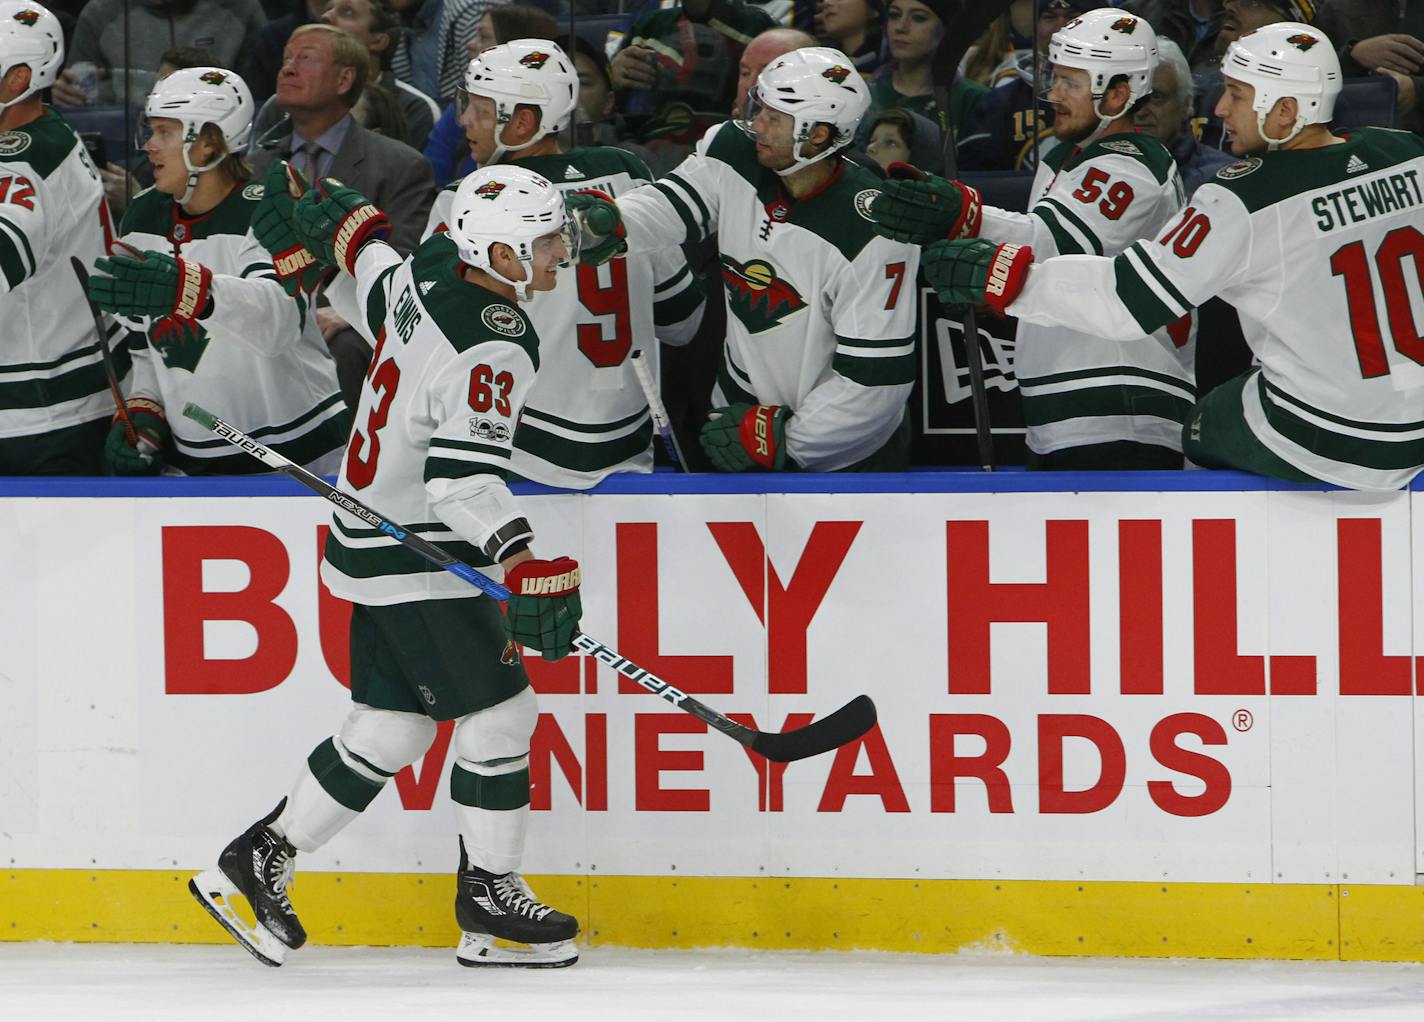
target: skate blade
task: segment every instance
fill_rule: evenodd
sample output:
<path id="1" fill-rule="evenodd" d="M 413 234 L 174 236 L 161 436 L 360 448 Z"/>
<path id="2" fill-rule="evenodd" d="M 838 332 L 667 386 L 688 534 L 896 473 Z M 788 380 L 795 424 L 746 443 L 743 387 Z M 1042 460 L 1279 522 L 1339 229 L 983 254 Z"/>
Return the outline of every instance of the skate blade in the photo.
<path id="1" fill-rule="evenodd" d="M 188 886 L 190 893 L 233 938 L 259 961 L 268 966 L 279 967 L 284 963 L 287 947 L 259 923 L 248 923 L 235 911 L 231 899 L 241 894 L 220 870 L 215 869 L 203 872 L 190 880 Z"/>
<path id="2" fill-rule="evenodd" d="M 572 940 L 530 945 L 498 945 L 492 935 L 464 932 L 457 953 L 457 959 L 461 965 L 474 968 L 499 967 L 530 968 L 563 968 L 575 964 L 579 957 L 577 948 Z"/>

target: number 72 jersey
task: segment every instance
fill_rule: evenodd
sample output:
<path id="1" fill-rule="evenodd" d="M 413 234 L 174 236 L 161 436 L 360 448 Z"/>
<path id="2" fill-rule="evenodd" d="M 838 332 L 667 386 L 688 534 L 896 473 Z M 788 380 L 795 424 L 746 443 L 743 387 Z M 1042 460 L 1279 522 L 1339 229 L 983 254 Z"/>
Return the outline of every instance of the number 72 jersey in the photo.
<path id="1" fill-rule="evenodd" d="M 1238 309 L 1246 338 L 1260 366 L 1243 391 L 1244 420 L 1260 442 L 1284 460 L 1316 478 L 1354 489 L 1394 489 L 1406 484 L 1424 463 L 1424 139 L 1407 132 L 1360 128 L 1342 144 L 1307 150 L 1273 152 L 1230 165 L 1195 193 L 1192 203 L 1156 237 L 1136 242 L 1114 260 L 1054 259 L 1035 266 L 1009 313 L 1029 322 L 1065 324 L 1125 341 L 1149 333 L 1217 295 Z"/>

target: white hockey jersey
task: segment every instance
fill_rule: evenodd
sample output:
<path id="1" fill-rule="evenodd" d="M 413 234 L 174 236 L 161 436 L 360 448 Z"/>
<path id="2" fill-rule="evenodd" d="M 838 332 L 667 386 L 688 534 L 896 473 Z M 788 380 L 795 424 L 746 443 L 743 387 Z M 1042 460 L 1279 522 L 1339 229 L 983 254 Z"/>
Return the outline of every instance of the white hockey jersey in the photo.
<path id="1" fill-rule="evenodd" d="M 579 264 L 560 270 L 561 280 L 555 291 L 540 292 L 521 306 L 541 337 L 541 368 L 515 436 L 514 474 L 545 484 L 572 489 L 589 489 L 613 471 L 651 472 L 653 463 L 651 414 L 628 357 L 642 349 L 657 379 L 658 341 L 679 346 L 690 342 L 700 323 L 704 305 L 701 285 L 689 268 L 681 251 L 674 246 L 613 261 L 601 267 Z M 618 148 L 596 147 L 511 161 L 546 178 L 565 193 L 593 187 L 617 198 L 652 176 L 634 155 Z M 457 183 L 452 183 L 436 198 L 425 236 L 444 227 Z"/>
<path id="2" fill-rule="evenodd" d="M 1030 449 L 1040 455 L 1086 445 L 1126 441 L 1181 450 L 1181 430 L 1195 399 L 1195 338 L 1193 317 L 1155 331 L 1152 344 L 1122 344 L 1093 332 L 1020 322 L 1015 361 Z M 979 236 L 995 242 L 1032 245 L 1036 261 L 1062 255 L 1116 256 L 1135 241 L 1156 234 L 1184 205 L 1184 193 L 1172 154 L 1153 135 L 1116 134 L 1081 149 L 1066 143 L 1058 145 L 1040 163 L 1034 181 L 1027 215 L 986 207 Z"/>
<path id="3" fill-rule="evenodd" d="M 1062 325 L 1124 340 L 1154 330 L 1216 295 L 1236 307 L 1259 368 L 1251 372 L 1242 395 L 1245 421 L 1263 446 L 1314 478 L 1356 489 L 1393 489 L 1405 485 L 1424 465 L 1424 343 L 1418 311 L 1424 304 L 1424 140 L 1413 133 L 1359 128 L 1342 144 L 1307 150 L 1274 152 L 1230 165 L 1195 193 L 1192 203 L 1155 238 L 1134 244 L 1115 259 L 1052 259 L 1031 269 L 1024 290 L 1008 311 L 1025 322 Z"/>
<path id="4" fill-rule="evenodd" d="M 757 163 L 754 142 L 731 122 L 712 128 L 676 171 L 619 199 L 630 252 L 649 251 L 717 234 L 728 317 L 726 345 L 713 400 L 720 404 L 743 402 L 787 406 L 793 413 L 787 424 L 786 453 L 803 470 L 828 471 L 850 468 L 878 453 L 896 438 L 916 372 L 915 342 L 919 248 L 878 237 L 868 216 L 868 203 L 878 192 L 877 179 L 864 169 L 838 158 L 834 175 L 816 193 L 794 200 L 784 191 L 779 175 Z"/>
<path id="5" fill-rule="evenodd" d="M 444 232 L 431 237 L 405 262 L 385 243 L 366 244 L 358 258 L 355 278 L 342 274 L 327 292 L 335 309 L 374 344 L 372 365 L 362 389 L 353 433 L 341 466 L 339 485 L 384 515 L 465 562 L 478 566 L 497 564 L 520 539 L 529 540 L 532 531 L 517 510 L 506 485 L 515 428 L 539 366 L 538 335 L 516 304 L 463 278 L 455 245 Z M 415 554 L 387 534 L 337 510 L 325 549 L 321 576 L 333 594 L 360 604 L 383 605 L 427 599 L 477 597 L 481 591 Z"/>
<path id="6" fill-rule="evenodd" d="M 39 119 L 15 131 L 0 133 L 0 323 L 5 343 L 0 348 L 0 437 L 30 436 L 113 416 L 115 408 L 102 365 L 92 313 L 69 260 L 73 255 L 90 267 L 105 251 L 112 229 L 99 175 L 80 140 L 58 114 L 48 108 Z M 118 351 L 115 365 L 121 377 L 128 370 L 128 354 Z"/>
<path id="7" fill-rule="evenodd" d="M 128 398 L 145 397 L 164 405 L 174 442 L 170 463 L 187 474 L 244 474 L 268 472 L 268 468 L 180 414 L 186 402 L 196 402 L 293 461 L 321 474 L 334 473 L 349 431 L 351 416 L 340 394 L 333 360 L 303 297 L 292 300 L 277 281 L 270 256 L 249 231 L 250 219 L 264 189 L 260 183 L 237 188 L 207 214 L 189 218 L 168 194 L 151 189 L 135 197 L 122 222 L 122 241 L 136 249 L 157 251 L 201 264 L 212 271 L 212 313 L 201 319 L 198 337 L 178 341 L 148 320 L 134 321 L 142 329 L 128 335 L 134 370 Z"/>

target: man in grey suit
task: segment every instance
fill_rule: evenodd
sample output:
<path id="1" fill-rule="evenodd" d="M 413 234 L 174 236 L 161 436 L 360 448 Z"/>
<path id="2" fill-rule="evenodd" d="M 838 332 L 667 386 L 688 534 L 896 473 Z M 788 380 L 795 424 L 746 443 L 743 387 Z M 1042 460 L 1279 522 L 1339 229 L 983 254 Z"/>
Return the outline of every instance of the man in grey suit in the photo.
<path id="1" fill-rule="evenodd" d="M 353 37 L 327 24 L 312 24 L 296 29 L 285 47 L 276 90 L 276 101 L 291 119 L 288 134 L 260 139 L 251 156 L 260 181 L 274 160 L 287 159 L 310 180 L 331 176 L 363 193 L 388 215 L 393 229 L 388 242 L 404 256 L 416 249 L 434 198 L 432 171 L 422 154 L 403 143 L 366 130 L 350 114 L 369 78 L 370 62 L 366 48 Z M 328 307 L 317 308 L 318 321 L 336 362 L 342 393 L 354 409 L 373 352 L 358 333 Z"/>

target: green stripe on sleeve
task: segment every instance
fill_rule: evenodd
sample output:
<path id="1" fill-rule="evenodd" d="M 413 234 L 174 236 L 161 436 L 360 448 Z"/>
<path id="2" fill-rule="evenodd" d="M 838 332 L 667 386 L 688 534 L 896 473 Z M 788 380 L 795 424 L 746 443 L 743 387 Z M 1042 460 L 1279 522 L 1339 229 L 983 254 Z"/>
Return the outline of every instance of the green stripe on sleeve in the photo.
<path id="1" fill-rule="evenodd" d="M 686 234 L 686 240 L 700 240 L 703 235 L 702 228 L 694 218 L 691 212 L 678 195 L 661 182 L 654 182 L 650 186 L 664 196 L 684 223 Z"/>
<path id="2" fill-rule="evenodd" d="M 1147 269 L 1162 288 L 1172 299 L 1179 303 L 1181 310 L 1179 314 L 1184 314 L 1194 308 L 1195 304 L 1188 300 L 1175 285 L 1162 271 L 1151 258 L 1141 241 L 1129 247 L 1128 251 L 1135 251 L 1139 260 Z"/>
<path id="3" fill-rule="evenodd" d="M 833 358 L 831 370 L 864 387 L 881 387 L 913 383 L 916 373 L 916 360 L 913 352 L 905 355 L 876 358 L 866 358 L 847 355 L 838 351 Z"/>
<path id="4" fill-rule="evenodd" d="M 399 266 L 393 266 L 384 271 L 378 278 L 368 293 L 366 307 L 366 318 L 369 331 L 373 337 L 377 337 L 383 327 L 387 309 L 387 299 L 385 291 L 385 286 L 388 280 Z"/>
<path id="5" fill-rule="evenodd" d="M 664 179 L 669 179 L 675 182 L 692 198 L 700 213 L 704 229 L 709 232 L 712 228 L 712 217 L 698 190 L 690 186 L 688 182 L 674 171 L 664 175 Z"/>
<path id="6" fill-rule="evenodd" d="M 1116 293 L 1145 334 L 1149 335 L 1178 319 L 1180 315 L 1169 308 L 1143 280 L 1124 254 L 1114 259 Z"/>
<path id="7" fill-rule="evenodd" d="M 1039 206 L 1049 206 L 1070 226 L 1081 234 L 1092 246 L 1093 254 L 1100 256 L 1104 254 L 1104 249 L 1094 230 L 1073 211 L 1064 204 L 1052 198 L 1045 198 L 1040 201 Z"/>
<path id="8" fill-rule="evenodd" d="M 36 273 L 37 263 L 31 246 L 25 232 L 11 221 L 5 218 L 0 218 L 0 225 L 7 229 L 7 233 L 13 234 L 13 240 L 19 241 L 17 248 L 29 268 L 28 275 Z"/>
<path id="9" fill-rule="evenodd" d="M 1075 238 L 1064 229 L 1058 219 L 1057 215 L 1050 209 L 1040 206 L 1034 212 L 1046 226 L 1054 239 L 1059 255 L 1085 254 L 1085 251 Z"/>
<path id="10" fill-rule="evenodd" d="M 705 299 L 701 288 L 695 285 L 686 288 L 666 298 L 656 299 L 654 306 L 654 326 L 666 326 L 680 323 L 692 316 Z"/>
<path id="11" fill-rule="evenodd" d="M 492 475 L 501 480 L 505 479 L 505 469 L 487 462 L 450 459 L 438 457 L 432 454 L 426 457 L 424 472 L 424 481 L 429 482 L 435 479 L 460 479 L 482 474 Z"/>

